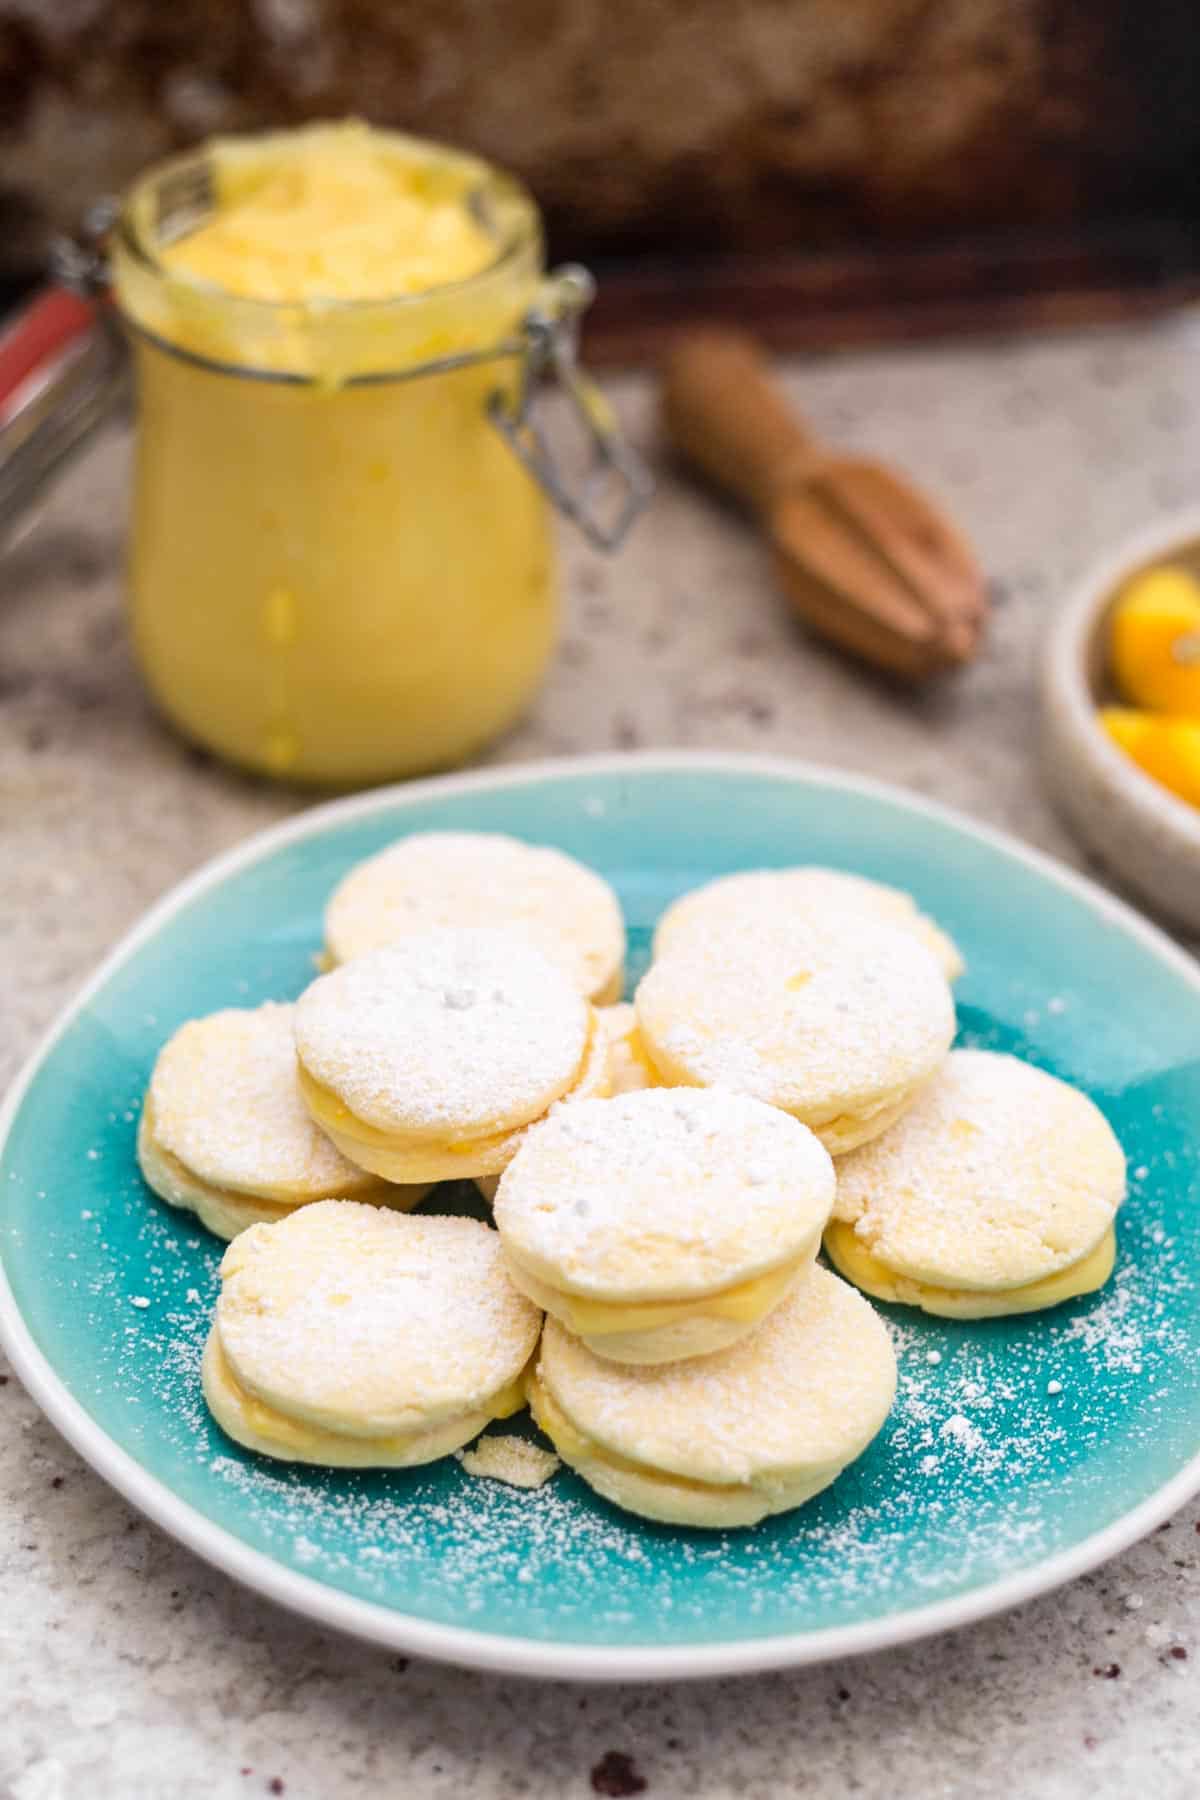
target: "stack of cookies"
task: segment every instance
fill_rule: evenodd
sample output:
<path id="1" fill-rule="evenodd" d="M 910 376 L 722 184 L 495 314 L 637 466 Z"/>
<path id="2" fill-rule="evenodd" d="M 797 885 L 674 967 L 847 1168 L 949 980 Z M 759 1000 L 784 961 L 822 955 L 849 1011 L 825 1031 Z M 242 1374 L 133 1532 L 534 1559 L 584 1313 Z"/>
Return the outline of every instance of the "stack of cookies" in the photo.
<path id="1" fill-rule="evenodd" d="M 659 921 L 651 967 L 630 1004 L 620 1004 L 626 939 L 617 897 L 600 877 L 561 852 L 485 833 L 413 835 L 352 870 L 328 902 L 323 973 L 294 1004 L 220 1013 L 184 1026 L 160 1052 L 143 1109 L 138 1156 L 150 1187 L 232 1241 L 202 1372 L 209 1407 L 230 1437 L 262 1454 L 335 1466 L 406 1466 L 449 1454 L 526 1403 L 564 1461 L 605 1498 L 651 1518 L 690 1525 L 741 1526 L 804 1503 L 864 1450 L 888 1415 L 897 1376 L 888 1330 L 864 1294 L 955 1318 L 1034 1310 L 1101 1286 L 1111 1271 L 1125 1160 L 1104 1116 L 1079 1091 L 1012 1057 L 951 1048 L 956 1022 L 950 983 L 963 969 L 956 947 L 903 893 L 837 870 L 806 868 L 734 874 L 684 896 Z M 438 1183 L 472 1179 L 493 1204 L 495 1226 L 437 1215 Z"/>

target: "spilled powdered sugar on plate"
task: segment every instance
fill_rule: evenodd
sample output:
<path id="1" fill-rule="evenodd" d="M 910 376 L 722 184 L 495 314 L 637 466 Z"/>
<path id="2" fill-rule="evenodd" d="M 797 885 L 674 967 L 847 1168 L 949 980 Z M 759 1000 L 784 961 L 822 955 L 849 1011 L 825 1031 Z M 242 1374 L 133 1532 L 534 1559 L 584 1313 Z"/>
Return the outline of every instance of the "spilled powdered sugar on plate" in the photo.
<path id="1" fill-rule="evenodd" d="M 865 1456 L 810 1505 L 749 1531 L 710 1534 L 657 1526 L 614 1511 L 564 1470 L 534 1493 L 472 1478 L 453 1457 L 416 1471 L 343 1473 L 273 1464 L 238 1450 L 210 1421 L 199 1387 L 199 1360 L 215 1299 L 221 1243 L 147 1194 L 133 1155 L 140 1098 L 158 1047 L 184 1017 L 220 1007 L 296 997 L 311 980 L 323 900 L 350 862 L 387 842 L 408 820 L 386 815 L 326 828 L 309 843 L 287 845 L 188 905 L 115 974 L 64 1036 L 32 1086 L 6 1152 L 3 1221 L 17 1306 L 63 1381 L 111 1439 L 205 1518 L 294 1572 L 406 1615 L 558 1644 L 709 1644 L 878 1619 L 1018 1573 L 1121 1517 L 1175 1474 L 1196 1451 L 1200 1371 L 1188 1349 L 1200 1336 L 1200 1216 L 1193 1076 L 1176 1068 L 1194 1053 L 1170 1027 L 1169 1008 L 1113 1008 L 1102 977 L 1064 942 L 1063 969 L 1029 969 L 1011 946 L 1008 903 L 970 856 L 940 875 L 927 844 L 906 851 L 908 826 L 873 851 L 876 801 L 819 808 L 789 783 L 786 816 L 760 801 L 745 832 L 787 854 L 834 859 L 842 838 L 868 871 L 912 885 L 963 942 L 971 965 L 960 999 L 961 1042 L 1018 1053 L 1088 1088 L 1128 1149 L 1132 1192 L 1119 1220 L 1120 1263 L 1108 1289 L 1044 1315 L 968 1324 L 887 1311 L 899 1354 L 900 1389 L 889 1422 Z M 590 821 L 587 839 L 555 830 L 614 877 L 631 919 L 630 985 L 647 963 L 652 923 L 668 899 L 744 857 L 736 804 L 706 790 L 703 819 L 661 853 L 625 826 L 624 788 L 571 777 L 562 806 Z M 553 833 L 512 799 L 464 797 L 461 823 Z M 465 1190 L 441 1191 L 427 1206 L 469 1210 Z M 1064 915 L 1079 904 L 1046 885 L 1041 899 Z M 1168 979 L 1153 955 L 1125 948 L 1130 962 Z M 412 822 L 446 823 L 440 798 Z M 1020 869 L 1008 879 L 1031 891 L 1042 879 Z M 524 1416 L 494 1429 L 534 1435 Z"/>
<path id="2" fill-rule="evenodd" d="M 416 1471 L 345 1473 L 268 1463 L 238 1450 L 210 1421 L 199 1389 L 199 1362 L 215 1297 L 221 1245 L 145 1192 L 131 1159 L 138 1101 L 136 1084 L 113 1099 L 110 1126 L 128 1136 L 130 1156 L 114 1168 L 111 1149 L 86 1163 L 77 1204 L 56 1224 L 63 1247 L 61 1286 L 96 1341 L 95 1401 L 121 1413 L 135 1440 L 142 1429 L 168 1441 L 178 1491 L 219 1483 L 219 1520 L 260 1550 L 356 1595 L 434 1619 L 465 1623 L 501 1608 L 512 1632 L 621 1643 L 644 1637 L 650 1616 L 660 1642 L 794 1627 L 797 1606 L 861 1618 L 947 1595 L 1037 1561 L 1060 1545 L 1071 1495 L 1105 1479 L 1115 1420 L 1121 1420 L 1122 1460 L 1171 1433 L 1171 1401 L 1187 1341 L 1170 1301 L 1190 1290 L 1189 1254 L 1163 1223 L 1195 1152 L 1164 1120 L 1160 1143 L 1131 1142 L 1131 1195 L 1120 1222 L 1121 1254 L 1116 1276 L 1105 1292 L 1045 1315 L 967 1325 L 885 1308 L 899 1363 L 899 1389 L 889 1422 L 866 1456 L 813 1504 L 749 1531 L 711 1534 L 660 1527 L 623 1515 L 595 1497 L 565 1469 L 538 1492 L 472 1479 L 453 1458 Z M 477 1211 L 471 1189 L 441 1189 L 427 1209 Z M 118 1229 L 135 1238 L 123 1261 L 112 1252 Z M 536 1435 L 525 1414 L 497 1430 Z"/>

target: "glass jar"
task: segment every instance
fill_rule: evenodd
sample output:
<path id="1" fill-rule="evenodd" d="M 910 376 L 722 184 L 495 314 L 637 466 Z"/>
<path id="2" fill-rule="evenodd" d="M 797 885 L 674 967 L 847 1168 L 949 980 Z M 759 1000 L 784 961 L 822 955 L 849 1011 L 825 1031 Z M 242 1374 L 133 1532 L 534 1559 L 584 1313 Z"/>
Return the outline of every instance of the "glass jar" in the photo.
<path id="1" fill-rule="evenodd" d="M 646 479 L 574 359 L 576 321 L 591 292 L 582 270 L 545 276 L 539 212 L 515 180 L 472 158 L 380 134 L 469 179 L 469 205 L 494 245 L 494 259 L 469 277 L 393 298 L 295 303 L 250 299 L 178 273 L 163 252 L 214 212 L 216 182 L 204 149 L 151 170 L 128 192 L 107 238 L 105 268 L 133 359 L 138 422 L 129 570 L 132 631 L 138 660 L 157 703 L 187 736 L 244 767 L 302 781 L 350 785 L 415 774 L 462 761 L 518 718 L 540 681 L 555 644 L 558 598 L 548 493 L 599 542 L 615 542 L 646 495 Z M 618 515 L 609 527 L 559 480 L 536 416 L 537 392 L 548 374 L 565 380 L 597 463 L 622 487 Z"/>

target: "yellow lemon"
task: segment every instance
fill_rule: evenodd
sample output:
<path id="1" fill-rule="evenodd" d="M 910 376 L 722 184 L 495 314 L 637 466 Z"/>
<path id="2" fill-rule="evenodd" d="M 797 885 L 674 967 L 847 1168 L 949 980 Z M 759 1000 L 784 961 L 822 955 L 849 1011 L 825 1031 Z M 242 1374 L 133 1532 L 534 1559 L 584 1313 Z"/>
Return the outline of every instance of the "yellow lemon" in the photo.
<path id="1" fill-rule="evenodd" d="M 1111 706 L 1101 711 L 1101 722 L 1113 741 L 1142 769 L 1162 785 L 1193 806 L 1200 807 L 1200 717 L 1189 719 Z"/>
<path id="2" fill-rule="evenodd" d="M 1112 616 L 1110 631 L 1110 662 L 1113 675 L 1124 700 L 1152 710 L 1200 717 L 1200 581 L 1182 567 L 1160 566 L 1143 572 L 1125 586 Z"/>

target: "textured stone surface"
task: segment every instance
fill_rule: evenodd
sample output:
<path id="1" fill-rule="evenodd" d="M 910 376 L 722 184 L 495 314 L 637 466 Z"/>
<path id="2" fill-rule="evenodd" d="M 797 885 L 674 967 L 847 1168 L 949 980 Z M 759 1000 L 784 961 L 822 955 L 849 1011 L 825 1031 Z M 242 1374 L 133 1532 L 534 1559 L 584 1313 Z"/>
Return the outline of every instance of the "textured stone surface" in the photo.
<path id="1" fill-rule="evenodd" d="M 1191 1800 L 1200 1764 L 1200 1511 L 1194 1503 L 1140 1547 L 1060 1593 L 948 1639 L 808 1672 L 692 1686 L 598 1690 L 511 1682 L 401 1661 L 314 1630 L 234 1587 L 134 1517 L 58 1440 L 10 1378 L 0 1388 L 0 1637 L 6 1701 L 0 1721 L 0 1793 L 8 1800 L 213 1800 L 283 1791 L 294 1800 L 385 1794 L 583 1799 L 606 1752 L 631 1756 L 650 1797 L 928 1795 L 934 1800 L 1122 1800 L 1146 1787 L 1160 1800 Z M 561 657 L 533 717 L 493 754 L 495 762 L 632 745 L 686 745 L 791 753 L 891 777 L 1081 862 L 1044 801 L 1031 756 L 1036 649 L 1067 581 L 1124 532 L 1191 498 L 1200 457 L 1200 326 L 1185 319 L 1160 328 L 791 366 L 793 391 L 827 434 L 896 457 L 943 495 L 978 542 L 995 583 L 996 625 L 985 658 L 955 686 L 915 698 L 887 688 L 809 642 L 775 604 L 761 552 L 739 522 L 666 476 L 658 504 L 620 560 L 609 565 L 569 546 L 570 621 Z M 213 853 L 303 803 L 301 797 L 233 776 L 181 745 L 156 722 L 141 694 L 121 633 L 118 575 L 127 445 L 117 430 L 66 476 L 35 528 L 0 567 L 0 1081 L 117 934 L 171 883 Z M 615 391 L 631 430 L 650 441 L 649 393 L 634 380 Z"/>

